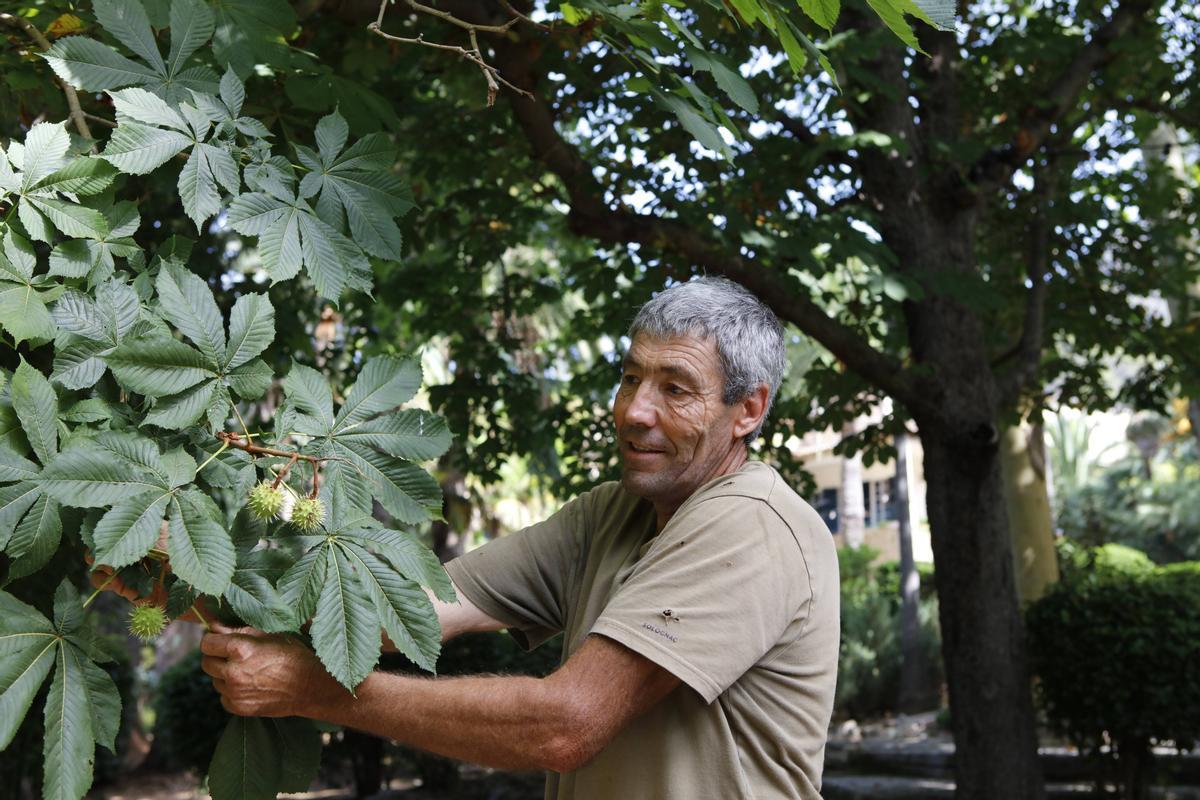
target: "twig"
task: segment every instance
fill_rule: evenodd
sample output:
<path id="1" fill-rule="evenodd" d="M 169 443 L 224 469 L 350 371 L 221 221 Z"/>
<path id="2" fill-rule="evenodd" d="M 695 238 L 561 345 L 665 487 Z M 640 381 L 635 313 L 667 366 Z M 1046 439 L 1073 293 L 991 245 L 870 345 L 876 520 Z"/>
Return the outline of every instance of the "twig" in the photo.
<path id="1" fill-rule="evenodd" d="M 300 457 L 299 454 L 292 454 L 287 464 L 283 467 L 280 470 L 272 484 L 272 489 L 278 489 L 280 484 L 284 479 L 293 466 L 297 463 Z"/>
<path id="2" fill-rule="evenodd" d="M 408 6 L 416 12 L 428 15 L 466 31 L 471 45 L 470 49 L 459 46 L 424 40 L 424 34 L 419 34 L 415 37 L 404 37 L 386 33 L 382 29 L 384 17 L 390 0 L 381 0 L 376 20 L 368 24 L 368 30 L 387 40 L 403 44 L 417 45 L 450 52 L 475 64 L 484 75 L 487 86 L 487 106 L 493 106 L 501 85 L 521 95 L 532 99 L 532 93 L 513 84 L 500 75 L 498 70 L 486 61 L 479 46 L 477 33 L 503 34 L 523 18 L 519 15 L 501 25 L 485 25 L 466 22 L 447 12 L 427 6 L 413 0 L 405 0 Z"/>
<path id="3" fill-rule="evenodd" d="M 117 572 L 113 571 L 105 581 L 99 586 L 95 590 L 86 600 L 84 600 L 81 607 L 86 608 L 117 576 Z"/>
<path id="4" fill-rule="evenodd" d="M 94 138 L 85 118 L 89 116 L 82 110 L 76 90 L 66 82 L 56 78 L 56 81 L 64 91 L 70 111 L 69 115 L 76 127 L 80 135 L 94 142 Z M 21 17 L 6 13 L 0 13 L 0 20 L 12 26 L 19 27 L 44 51 L 50 48 L 50 43 L 35 25 Z M 97 152 L 94 143 L 91 150 Z"/>

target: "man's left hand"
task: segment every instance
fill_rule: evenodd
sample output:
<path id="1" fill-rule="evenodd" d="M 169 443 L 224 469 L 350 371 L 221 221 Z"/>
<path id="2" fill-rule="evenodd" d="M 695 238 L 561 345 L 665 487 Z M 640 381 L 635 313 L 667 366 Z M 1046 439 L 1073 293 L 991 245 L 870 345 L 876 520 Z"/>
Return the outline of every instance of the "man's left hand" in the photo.
<path id="1" fill-rule="evenodd" d="M 215 624 L 201 641 L 202 669 L 211 677 L 226 710 L 235 715 L 265 717 L 308 716 L 316 701 L 346 692 L 330 677 L 313 652 L 295 639 L 279 634 L 268 634 L 253 628 L 230 628 Z"/>

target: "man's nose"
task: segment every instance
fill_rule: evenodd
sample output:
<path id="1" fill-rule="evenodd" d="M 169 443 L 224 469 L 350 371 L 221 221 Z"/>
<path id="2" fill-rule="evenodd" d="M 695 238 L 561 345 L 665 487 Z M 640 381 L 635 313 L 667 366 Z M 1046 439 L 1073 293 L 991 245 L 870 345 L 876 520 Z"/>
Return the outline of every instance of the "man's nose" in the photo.
<path id="1" fill-rule="evenodd" d="M 625 410 L 625 423 L 637 425 L 646 428 L 651 428 L 655 426 L 657 419 L 657 406 L 654 400 L 654 392 L 644 383 L 634 388 L 634 393 Z"/>

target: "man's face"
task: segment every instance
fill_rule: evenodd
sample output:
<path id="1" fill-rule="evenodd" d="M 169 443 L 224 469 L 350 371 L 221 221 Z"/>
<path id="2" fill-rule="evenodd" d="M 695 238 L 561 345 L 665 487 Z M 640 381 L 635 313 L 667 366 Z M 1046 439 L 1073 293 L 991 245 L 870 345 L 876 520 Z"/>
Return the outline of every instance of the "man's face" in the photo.
<path id="1" fill-rule="evenodd" d="M 613 414 L 623 467 L 623 486 L 632 493 L 661 505 L 679 504 L 703 484 L 725 473 L 735 453 L 740 453 L 740 438 L 733 429 L 740 405 L 727 406 L 723 401 L 723 374 L 714 340 L 686 337 L 656 339 L 640 333 L 634 340 L 625 361 L 621 383 L 614 401 Z"/>

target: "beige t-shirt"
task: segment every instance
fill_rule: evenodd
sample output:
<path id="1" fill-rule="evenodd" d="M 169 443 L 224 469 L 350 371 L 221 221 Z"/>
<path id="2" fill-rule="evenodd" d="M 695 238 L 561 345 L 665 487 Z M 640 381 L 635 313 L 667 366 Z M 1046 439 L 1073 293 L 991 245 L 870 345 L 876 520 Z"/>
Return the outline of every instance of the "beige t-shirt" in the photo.
<path id="1" fill-rule="evenodd" d="M 546 798 L 553 800 L 706 800 L 819 798 L 825 739 L 833 703 L 839 640 L 839 598 L 837 559 L 832 537 L 817 513 L 795 494 L 770 466 L 750 461 L 738 472 L 706 484 L 687 500 L 656 537 L 653 506 L 625 492 L 618 483 L 607 483 L 575 499 L 547 521 L 499 539 L 446 565 L 453 581 L 472 603 L 507 626 L 529 648 L 564 630 L 564 660 L 577 650 L 589 634 L 600 634 L 622 643 L 680 678 L 683 684 L 619 734 L 597 757 L 573 773 L 547 775 Z"/>

